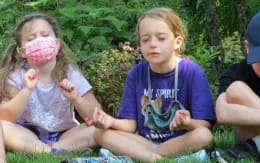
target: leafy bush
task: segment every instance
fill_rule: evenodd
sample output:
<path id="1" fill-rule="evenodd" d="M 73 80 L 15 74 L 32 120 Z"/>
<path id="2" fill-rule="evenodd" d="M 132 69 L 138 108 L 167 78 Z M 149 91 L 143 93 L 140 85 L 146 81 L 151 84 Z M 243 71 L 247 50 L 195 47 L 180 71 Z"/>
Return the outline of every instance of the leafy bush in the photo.
<path id="1" fill-rule="evenodd" d="M 212 64 L 216 58 L 217 58 L 220 53 L 220 48 L 217 46 L 209 46 L 207 43 L 203 42 L 202 38 L 198 39 L 200 40 L 196 44 L 193 49 L 193 53 L 190 55 L 188 55 L 188 57 L 200 66 L 201 66 L 204 71 L 205 71 L 211 90 L 211 92 L 213 96 L 213 100 L 214 102 L 217 95 L 218 87 L 218 81 L 215 74 L 213 74 L 212 69 Z"/>
<path id="2" fill-rule="evenodd" d="M 239 35 L 236 31 L 232 36 L 224 38 L 223 43 L 223 47 L 225 52 L 224 63 L 225 67 L 227 67 L 232 64 L 240 62 L 241 60 L 245 58 L 245 55 L 242 53 L 241 48 Z"/>
<path id="3" fill-rule="evenodd" d="M 134 66 L 136 61 L 137 55 L 137 51 L 133 49 L 128 45 L 122 43 L 122 49 L 118 50 L 117 49 L 107 50 L 87 58 L 78 62 L 85 72 L 84 73 L 89 79 L 90 83 L 93 85 L 94 93 L 96 97 L 102 105 L 104 110 L 108 113 L 114 115 L 116 114 L 120 104 L 120 99 L 122 95 L 123 90 L 126 77 L 129 69 Z"/>

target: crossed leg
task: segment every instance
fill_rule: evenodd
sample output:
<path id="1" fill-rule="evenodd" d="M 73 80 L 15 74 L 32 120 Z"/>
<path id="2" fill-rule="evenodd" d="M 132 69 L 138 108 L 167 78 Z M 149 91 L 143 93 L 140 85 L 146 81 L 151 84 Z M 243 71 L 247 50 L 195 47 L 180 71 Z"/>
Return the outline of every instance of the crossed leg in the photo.
<path id="1" fill-rule="evenodd" d="M 51 148 L 46 144 L 39 140 L 37 136 L 32 132 L 28 129 L 14 123 L 8 121 L 4 121 L 2 120 L 4 140 L 6 147 L 14 150 L 21 151 L 29 153 L 39 153 L 44 152 L 49 153 L 51 152 Z M 83 124 L 78 126 L 77 126 L 65 132 L 60 138 L 58 142 L 54 143 L 53 147 L 63 149 L 67 151 L 82 151 L 95 146 L 95 142 L 93 138 L 93 134 L 95 129 L 94 127 L 87 127 Z"/>
<path id="2" fill-rule="evenodd" d="M 213 137 L 209 129 L 204 127 L 199 127 L 183 135 L 169 140 L 165 142 L 154 148 L 152 145 L 153 144 L 143 137 L 136 134 L 123 132 L 114 130 L 96 130 L 94 136 L 97 143 L 103 147 L 109 149 L 113 152 L 120 155 L 126 155 L 134 159 L 143 161 L 148 162 L 154 162 L 164 157 L 169 157 L 176 156 L 181 154 L 185 154 L 188 150 L 197 151 L 203 148 L 210 148 L 213 143 Z"/>
<path id="3" fill-rule="evenodd" d="M 240 141 L 244 141 L 255 136 L 260 135 L 260 98 L 244 83 L 240 81 L 236 81 L 231 84 L 226 91 L 226 93 L 222 93 L 218 98 L 216 102 L 216 111 L 218 122 L 221 123 L 230 125 L 234 126 L 235 130 Z"/>
<path id="4" fill-rule="evenodd" d="M 88 127 L 84 124 L 79 125 L 63 133 L 58 142 L 54 143 L 53 147 L 56 148 L 64 149 L 68 151 L 83 151 L 87 149 L 92 148 L 96 146 L 95 140 L 94 140 L 93 136 L 95 129 L 95 127 L 91 126 L 92 127 Z"/>
<path id="5" fill-rule="evenodd" d="M 28 129 L 25 128 L 21 126 L 11 122 L 2 120 L 3 132 L 4 138 L 4 142 L 7 148 L 13 149 L 14 150 L 26 152 L 31 153 L 39 153 L 43 152 L 50 153 L 51 149 L 49 146 L 40 141 L 36 135 Z"/>

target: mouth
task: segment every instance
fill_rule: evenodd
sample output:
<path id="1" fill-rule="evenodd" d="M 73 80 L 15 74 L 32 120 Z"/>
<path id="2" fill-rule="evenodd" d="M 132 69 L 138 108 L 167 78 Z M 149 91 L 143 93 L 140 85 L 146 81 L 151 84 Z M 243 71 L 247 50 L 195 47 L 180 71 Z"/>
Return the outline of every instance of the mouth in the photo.
<path id="1" fill-rule="evenodd" d="M 150 54 L 150 56 L 157 56 L 161 53 L 156 52 L 152 52 L 148 54 Z"/>

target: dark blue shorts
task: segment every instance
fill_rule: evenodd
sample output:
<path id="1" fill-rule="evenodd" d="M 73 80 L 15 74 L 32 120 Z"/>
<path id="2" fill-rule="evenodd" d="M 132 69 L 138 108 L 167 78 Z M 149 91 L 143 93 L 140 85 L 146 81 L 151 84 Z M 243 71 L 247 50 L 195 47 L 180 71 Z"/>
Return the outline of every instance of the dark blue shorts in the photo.
<path id="1" fill-rule="evenodd" d="M 39 139 L 40 140 L 46 144 L 50 143 L 51 142 L 57 142 L 61 136 L 66 130 L 65 131 L 55 132 L 49 132 L 40 128 L 40 127 L 35 126 L 30 124 L 22 123 L 17 123 L 18 125 L 23 126 L 23 127 L 28 129 L 34 133 Z"/>

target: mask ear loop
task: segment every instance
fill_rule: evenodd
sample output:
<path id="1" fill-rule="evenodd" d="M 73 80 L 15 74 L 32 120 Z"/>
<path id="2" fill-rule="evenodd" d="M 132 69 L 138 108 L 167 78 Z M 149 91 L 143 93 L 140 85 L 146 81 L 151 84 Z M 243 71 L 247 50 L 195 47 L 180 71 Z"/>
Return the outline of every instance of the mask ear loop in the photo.
<path id="1" fill-rule="evenodd" d="M 27 60 L 26 58 L 22 57 L 23 59 L 23 63 L 22 67 L 25 69 L 28 69 Z M 17 46 L 16 48 L 16 52 L 20 55 L 21 55 L 21 49 L 23 49 Z"/>
<path id="2" fill-rule="evenodd" d="M 17 46 L 16 50 L 19 55 L 21 51 L 21 48 Z"/>

